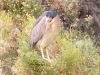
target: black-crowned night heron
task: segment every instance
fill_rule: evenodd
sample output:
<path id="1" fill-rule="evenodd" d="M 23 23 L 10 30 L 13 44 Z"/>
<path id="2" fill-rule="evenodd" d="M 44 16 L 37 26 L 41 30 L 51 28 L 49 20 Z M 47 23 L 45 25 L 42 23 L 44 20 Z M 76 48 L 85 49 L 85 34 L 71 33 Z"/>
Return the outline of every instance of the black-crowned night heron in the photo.
<path id="1" fill-rule="evenodd" d="M 49 11 L 45 11 L 37 20 L 35 24 L 32 29 L 30 37 L 30 44 L 32 48 L 35 44 L 37 48 L 41 50 L 42 56 L 45 60 L 44 52 L 42 51 L 46 50 L 46 52 L 47 56 L 45 56 L 49 59 L 50 59 L 47 48 L 56 37 L 58 34 L 60 30 L 60 26 L 61 24 L 60 19 L 56 12 L 51 10 Z"/>

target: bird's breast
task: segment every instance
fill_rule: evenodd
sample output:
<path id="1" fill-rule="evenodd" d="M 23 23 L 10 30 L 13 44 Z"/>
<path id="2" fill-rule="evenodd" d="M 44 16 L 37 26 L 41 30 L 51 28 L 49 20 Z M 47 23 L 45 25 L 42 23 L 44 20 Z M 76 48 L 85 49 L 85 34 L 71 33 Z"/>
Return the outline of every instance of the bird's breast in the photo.
<path id="1" fill-rule="evenodd" d="M 53 20 L 53 21 L 51 25 L 49 25 L 49 27 L 42 37 L 37 44 L 38 44 L 38 46 L 46 47 L 49 46 L 59 33 L 60 29 L 60 20 L 58 16 Z"/>

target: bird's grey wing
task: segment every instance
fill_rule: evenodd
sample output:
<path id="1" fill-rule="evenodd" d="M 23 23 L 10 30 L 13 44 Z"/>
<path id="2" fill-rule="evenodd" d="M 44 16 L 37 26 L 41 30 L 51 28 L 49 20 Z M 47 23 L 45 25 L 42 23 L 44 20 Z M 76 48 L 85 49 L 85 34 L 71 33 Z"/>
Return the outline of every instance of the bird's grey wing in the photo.
<path id="1" fill-rule="evenodd" d="M 41 15 L 40 15 L 38 19 L 36 21 L 33 27 L 35 27 L 41 20 L 46 14 L 48 11 L 46 11 Z"/>
<path id="2" fill-rule="evenodd" d="M 39 41 L 43 35 L 46 30 L 46 21 L 44 17 L 46 16 L 44 16 L 39 23 L 36 23 L 38 24 L 34 27 L 33 28 L 31 32 L 30 40 L 30 44 L 32 48 L 33 46 L 33 45 Z"/>

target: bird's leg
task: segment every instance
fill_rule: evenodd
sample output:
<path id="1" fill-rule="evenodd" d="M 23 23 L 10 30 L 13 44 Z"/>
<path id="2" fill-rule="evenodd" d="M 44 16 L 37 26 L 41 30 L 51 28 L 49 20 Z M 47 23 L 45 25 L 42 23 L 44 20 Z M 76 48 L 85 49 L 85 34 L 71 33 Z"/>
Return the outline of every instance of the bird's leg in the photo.
<path id="1" fill-rule="evenodd" d="M 42 54 L 42 58 L 45 59 L 43 51 L 43 50 L 42 46 L 41 49 L 40 49 Z"/>
<path id="2" fill-rule="evenodd" d="M 50 60 L 49 53 L 48 54 L 48 49 L 46 48 L 47 59 Z"/>

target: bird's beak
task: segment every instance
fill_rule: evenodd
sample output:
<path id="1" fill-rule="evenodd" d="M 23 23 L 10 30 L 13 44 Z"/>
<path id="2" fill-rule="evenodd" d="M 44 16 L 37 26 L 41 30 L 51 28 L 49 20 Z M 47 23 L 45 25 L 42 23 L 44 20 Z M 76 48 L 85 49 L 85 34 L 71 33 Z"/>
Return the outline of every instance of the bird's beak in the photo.
<path id="1" fill-rule="evenodd" d="M 47 17 L 46 18 L 46 24 L 50 22 L 51 18 Z"/>
<path id="2" fill-rule="evenodd" d="M 50 25 L 47 25 L 50 23 L 51 19 L 52 18 L 47 17 L 49 18 L 46 18 L 46 32 L 47 30 L 48 29 Z"/>

